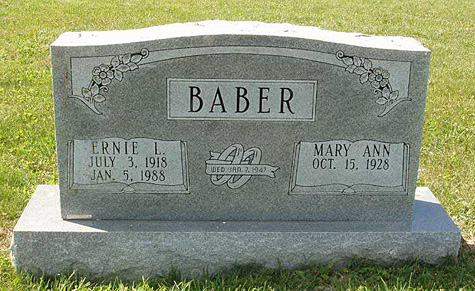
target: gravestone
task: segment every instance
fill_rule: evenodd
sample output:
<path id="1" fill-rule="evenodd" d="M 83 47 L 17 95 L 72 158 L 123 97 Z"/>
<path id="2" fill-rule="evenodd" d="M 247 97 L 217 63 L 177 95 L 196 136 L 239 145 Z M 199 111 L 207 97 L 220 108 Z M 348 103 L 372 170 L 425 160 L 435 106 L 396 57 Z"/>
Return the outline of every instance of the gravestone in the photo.
<path id="1" fill-rule="evenodd" d="M 205 21 L 197 23 L 177 24 L 127 31 L 64 33 L 51 46 L 52 57 L 59 186 L 40 186 L 15 227 L 12 256 L 17 269 L 48 274 L 75 270 L 94 279 L 117 275 L 125 279 L 163 276 L 174 266 L 188 275 L 198 275 L 206 267 L 213 273 L 234 264 L 254 262 L 272 265 L 280 261 L 287 266 L 345 260 L 356 255 L 389 263 L 416 257 L 428 262 L 436 262 L 446 256 L 457 256 L 461 234 L 428 188 L 417 188 L 417 180 L 428 75 L 430 51 L 413 39 L 402 37 L 382 37 L 325 31 L 317 28 L 252 22 Z"/>

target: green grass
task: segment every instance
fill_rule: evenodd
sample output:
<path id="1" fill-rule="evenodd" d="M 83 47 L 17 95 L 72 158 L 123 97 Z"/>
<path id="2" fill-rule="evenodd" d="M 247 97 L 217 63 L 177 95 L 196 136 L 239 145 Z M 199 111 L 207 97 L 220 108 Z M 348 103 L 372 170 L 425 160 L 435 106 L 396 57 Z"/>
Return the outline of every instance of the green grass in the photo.
<path id="1" fill-rule="evenodd" d="M 12 1 L 0 0 L 0 290 L 160 290 L 243 290 L 370 289 L 395 290 L 418 289 L 458 289 L 475 290 L 475 185 L 475 0 L 400 0 L 374 1 L 314 0 L 244 1 L 205 0 L 179 1 L 162 0 L 115 1 L 32 0 Z M 57 184 L 49 46 L 62 32 L 72 30 L 103 30 L 137 28 L 175 22 L 199 21 L 208 19 L 248 20 L 271 22 L 289 22 L 294 24 L 318 26 L 326 29 L 382 35 L 402 35 L 414 37 L 432 50 L 431 70 L 423 142 L 419 184 L 429 186 L 440 200 L 462 231 L 467 242 L 458 263 L 434 267 L 413 263 L 400 267 L 382 267 L 366 262 L 356 262 L 342 270 L 333 272 L 329 268 L 312 266 L 295 271 L 270 270 L 257 266 L 244 266 L 212 278 L 188 281 L 182 280 L 175 275 L 158 282 L 144 282 L 133 285 L 125 285 L 119 282 L 109 285 L 91 285 L 76 278 L 61 277 L 47 283 L 46 279 L 22 278 L 16 274 L 10 264 L 8 248 L 12 228 L 37 184 Z"/>
<path id="2" fill-rule="evenodd" d="M 243 290 L 349 290 L 437 290 L 441 289 L 450 290 L 471 290 L 475 288 L 474 281 L 475 265 L 469 261 L 475 259 L 474 255 L 470 257 L 464 257 L 456 264 L 449 262 L 440 266 L 428 266 L 414 261 L 402 267 L 395 266 L 383 268 L 375 266 L 372 262 L 357 260 L 350 262 L 346 268 L 334 272 L 330 266 L 307 266 L 291 271 L 282 268 L 274 269 L 267 269 L 258 265 L 250 265 L 235 267 L 223 272 L 217 276 L 211 277 L 206 276 L 196 280 L 184 279 L 177 273 L 172 273 L 167 277 L 157 281 L 143 281 L 128 284 L 117 281 L 110 283 L 92 283 L 73 275 L 69 276 L 59 276 L 53 279 L 27 277 L 23 279 L 13 275 L 7 279 L 11 290 L 123 290 Z M 463 268 L 465 272 L 459 272 Z"/>

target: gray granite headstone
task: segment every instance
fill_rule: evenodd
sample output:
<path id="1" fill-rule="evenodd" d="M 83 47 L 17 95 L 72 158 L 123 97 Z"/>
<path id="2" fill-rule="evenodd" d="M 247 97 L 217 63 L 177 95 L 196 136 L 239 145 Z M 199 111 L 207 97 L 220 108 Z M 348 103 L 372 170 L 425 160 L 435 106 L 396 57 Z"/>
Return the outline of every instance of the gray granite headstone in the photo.
<path id="1" fill-rule="evenodd" d="M 52 46 L 57 145 L 62 216 L 66 219 L 247 220 L 377 220 L 410 221 L 417 177 L 427 83 L 430 52 L 413 39 L 400 37 L 370 37 L 365 35 L 330 32 L 315 28 L 276 24 L 211 21 L 202 23 L 176 24 L 124 32 L 71 32 L 61 35 Z"/>
<path id="2" fill-rule="evenodd" d="M 428 75 L 430 51 L 413 39 L 332 32 L 312 27 L 250 22 L 207 21 L 198 23 L 177 24 L 127 31 L 64 33 L 51 45 L 59 180 L 59 186 L 39 186 L 14 229 L 11 258 L 17 270 L 48 275 L 73 271 L 92 279 L 120 277 L 127 280 L 161 277 L 174 267 L 187 276 L 200 275 L 205 268 L 212 274 L 235 264 L 257 263 L 293 267 L 299 264 L 341 262 L 356 256 L 392 263 L 415 258 L 431 263 L 439 262 L 446 256 L 456 257 L 460 244 L 460 232 L 428 188 L 416 188 Z"/>

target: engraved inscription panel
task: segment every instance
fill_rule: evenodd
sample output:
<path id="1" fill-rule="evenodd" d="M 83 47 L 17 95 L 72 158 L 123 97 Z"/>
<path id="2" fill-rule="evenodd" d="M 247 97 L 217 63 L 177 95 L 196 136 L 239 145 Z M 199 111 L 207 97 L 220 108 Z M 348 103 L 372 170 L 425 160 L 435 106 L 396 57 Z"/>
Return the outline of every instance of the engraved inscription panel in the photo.
<path id="1" fill-rule="evenodd" d="M 404 143 L 389 143 L 367 140 L 353 142 L 346 140 L 332 140 L 320 142 L 301 142 L 296 144 L 292 179 L 290 189 L 290 194 L 348 194 L 360 192 L 372 192 L 376 193 L 391 192 L 400 192 L 407 193 L 407 176 L 409 152 L 409 146 Z"/>
<path id="2" fill-rule="evenodd" d="M 188 119 L 211 120 L 227 119 L 240 120 L 266 120 L 311 121 L 315 120 L 315 110 L 317 82 L 308 80 L 238 80 L 216 79 L 167 79 L 168 107 L 168 119 Z"/>
<path id="3" fill-rule="evenodd" d="M 76 140 L 70 141 L 68 146 L 69 154 L 69 189 L 74 193 L 90 190 L 98 190 L 102 192 L 173 193 L 189 193 L 188 182 L 186 144 L 180 141 L 165 141 L 143 138 L 128 139 L 116 138 L 106 138 L 91 140 Z"/>

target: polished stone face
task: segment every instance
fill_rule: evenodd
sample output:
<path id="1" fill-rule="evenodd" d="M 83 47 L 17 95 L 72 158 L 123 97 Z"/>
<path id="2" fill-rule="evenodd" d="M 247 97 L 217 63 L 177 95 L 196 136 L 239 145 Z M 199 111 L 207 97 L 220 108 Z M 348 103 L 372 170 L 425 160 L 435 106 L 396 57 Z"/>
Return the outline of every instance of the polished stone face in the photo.
<path id="1" fill-rule="evenodd" d="M 212 21 L 195 24 L 178 24 L 133 31 L 65 33 L 52 46 L 52 53 L 61 210 L 63 218 L 192 220 L 368 220 L 410 222 L 417 177 L 426 93 L 430 52 L 412 39 L 396 37 L 375 37 L 324 31 L 314 28 L 275 24 Z"/>

